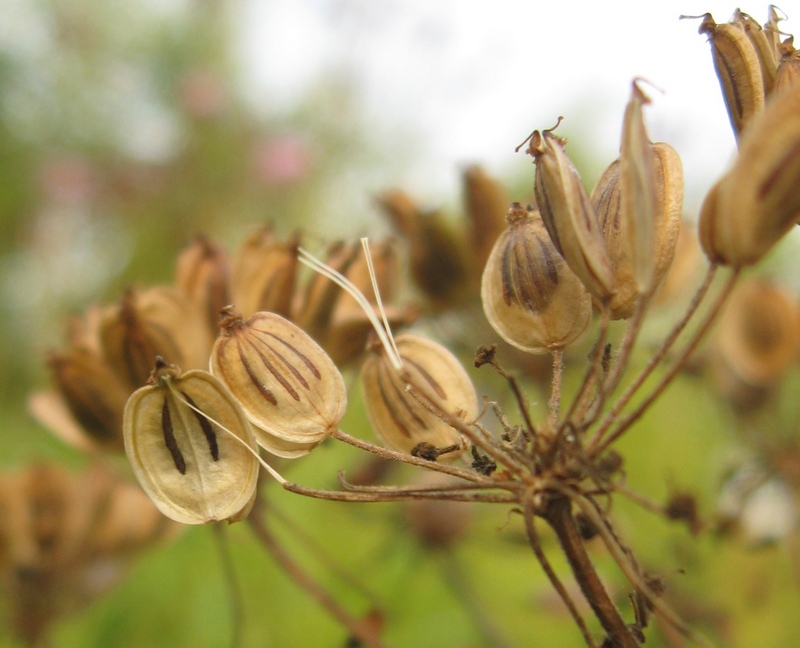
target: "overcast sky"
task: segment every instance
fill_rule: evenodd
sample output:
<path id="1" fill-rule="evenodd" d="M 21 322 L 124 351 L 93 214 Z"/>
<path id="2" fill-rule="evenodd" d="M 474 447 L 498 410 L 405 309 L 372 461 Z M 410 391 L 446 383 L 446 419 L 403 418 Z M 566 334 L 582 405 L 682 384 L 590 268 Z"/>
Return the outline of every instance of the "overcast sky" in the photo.
<path id="1" fill-rule="evenodd" d="M 274 105 L 295 100 L 331 65 L 353 72 L 369 113 L 419 130 L 430 149 L 410 181 L 418 192 L 452 192 L 457 185 L 457 170 L 466 163 L 479 162 L 502 174 L 525 162 L 513 149 L 531 130 L 551 127 L 560 113 L 565 116 L 564 131 L 569 131 L 570 112 L 580 111 L 581 126 L 573 125 L 609 163 L 617 154 L 622 112 L 629 95 L 631 78 L 642 76 L 664 91 L 650 91 L 654 103 L 646 113 L 652 140 L 670 141 L 684 158 L 688 202 L 699 201 L 712 178 L 727 165 L 735 148 L 705 36 L 697 34 L 698 20 L 679 20 L 679 16 L 711 12 L 718 23 L 729 19 L 737 5 L 717 0 L 644 2 L 632 0 L 571 2 L 431 0 L 250 0 L 245 4 L 242 48 L 251 66 L 253 96 Z M 762 23 L 766 20 L 767 4 L 740 7 Z M 791 32 L 793 22 L 787 19 L 781 26 Z M 780 7 L 791 17 L 795 7 Z"/>

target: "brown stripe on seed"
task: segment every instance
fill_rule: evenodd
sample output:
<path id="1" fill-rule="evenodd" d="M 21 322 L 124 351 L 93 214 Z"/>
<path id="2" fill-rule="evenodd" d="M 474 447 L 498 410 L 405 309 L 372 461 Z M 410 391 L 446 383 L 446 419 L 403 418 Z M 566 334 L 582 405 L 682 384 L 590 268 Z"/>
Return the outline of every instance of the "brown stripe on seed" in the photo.
<path id="1" fill-rule="evenodd" d="M 795 159 L 800 157 L 800 141 L 798 141 L 793 148 L 789 150 L 783 158 L 775 164 L 773 172 L 767 176 L 764 182 L 759 187 L 757 196 L 761 199 L 765 199 L 767 195 L 777 185 L 781 175 L 785 174 L 791 162 Z"/>
<path id="2" fill-rule="evenodd" d="M 391 418 L 402 434 L 407 438 L 411 438 L 411 432 L 403 421 L 405 419 L 394 405 L 395 402 L 400 402 L 407 413 L 414 421 L 414 423 L 423 429 L 427 429 L 426 423 L 415 411 L 407 399 L 407 395 L 399 389 L 394 379 L 394 368 L 387 364 L 381 363 L 378 369 L 377 384 L 382 400 L 386 407 Z M 388 372 L 389 389 L 392 393 L 388 393 L 385 384 Z"/>
<path id="3" fill-rule="evenodd" d="M 402 362 L 407 362 L 415 368 L 429 384 L 439 398 L 443 400 L 447 400 L 447 394 L 437 381 L 433 377 L 430 373 L 420 365 L 409 358 L 401 356 Z"/>
<path id="4" fill-rule="evenodd" d="M 290 349 L 303 363 L 312 373 L 317 379 L 321 379 L 321 373 L 309 358 L 288 342 L 273 333 L 256 329 L 272 337 Z"/>
<path id="5" fill-rule="evenodd" d="M 295 401 L 300 401 L 300 397 L 298 393 L 287 380 L 275 367 L 269 359 L 258 347 L 254 341 L 249 343 L 261 360 L 264 366 L 273 376 L 278 382 L 289 394 Z"/>
<path id="6" fill-rule="evenodd" d="M 182 395 L 186 400 L 194 409 L 192 410 L 197 419 L 200 426 L 208 442 L 211 456 L 214 461 L 219 461 L 219 449 L 216 435 L 209 419 L 200 412 L 195 403 L 185 392 L 181 391 Z"/>
<path id="7" fill-rule="evenodd" d="M 167 398 L 165 398 L 162 408 L 162 428 L 165 444 L 171 455 L 174 463 L 180 474 L 186 474 L 186 465 L 185 460 L 179 448 L 175 437 Z"/>
<path id="8" fill-rule="evenodd" d="M 273 393 L 258 378 L 246 358 L 241 346 L 241 341 L 237 337 L 236 341 L 240 359 L 251 381 L 265 399 L 273 405 L 277 405 L 277 400 Z"/>

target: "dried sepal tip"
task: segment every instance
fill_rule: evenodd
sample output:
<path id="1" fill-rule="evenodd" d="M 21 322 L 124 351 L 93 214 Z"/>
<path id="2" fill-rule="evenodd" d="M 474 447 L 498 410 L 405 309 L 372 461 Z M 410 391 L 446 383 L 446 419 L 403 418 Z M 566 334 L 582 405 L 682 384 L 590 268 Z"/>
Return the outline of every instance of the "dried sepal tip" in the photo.
<path id="1" fill-rule="evenodd" d="M 127 402 L 124 413 L 123 434 L 126 453 L 135 475 L 141 486 L 163 514 L 176 521 L 187 524 L 203 524 L 221 520 L 238 521 L 249 513 L 255 498 L 259 467 L 252 430 L 239 404 L 222 384 L 207 371 L 193 370 L 182 374 L 178 368 L 158 358 L 148 385 L 134 392 Z"/>

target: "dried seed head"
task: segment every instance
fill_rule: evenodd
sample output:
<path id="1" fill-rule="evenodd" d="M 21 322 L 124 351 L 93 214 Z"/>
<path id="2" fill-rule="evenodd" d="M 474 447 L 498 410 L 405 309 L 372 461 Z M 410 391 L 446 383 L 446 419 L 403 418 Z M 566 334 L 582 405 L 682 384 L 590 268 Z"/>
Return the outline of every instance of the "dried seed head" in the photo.
<path id="1" fill-rule="evenodd" d="M 331 282 L 321 275 L 315 274 L 309 281 L 299 303 L 294 307 L 292 320 L 311 337 L 322 344 L 330 330 L 335 311 L 343 296 L 341 287 L 335 283 Z M 325 263 L 343 275 L 348 275 L 352 266 L 356 263 L 360 250 L 358 245 L 350 242 L 338 241 L 329 247 L 326 252 Z"/>
<path id="2" fill-rule="evenodd" d="M 507 219 L 509 226 L 496 242 L 484 270 L 481 293 L 484 311 L 490 324 L 503 339 L 521 350 L 536 353 L 562 348 L 578 339 L 588 327 L 591 319 L 591 299 L 584 286 L 556 250 L 537 211 L 527 211 L 515 202 L 508 211 Z"/>
<path id="3" fill-rule="evenodd" d="M 101 323 L 99 334 L 104 355 L 109 365 L 131 391 L 145 384 L 150 374 L 155 357 L 162 356 L 167 361 L 189 369 L 206 367 L 211 342 L 203 317 L 183 295 L 173 288 L 158 286 L 141 291 L 134 289 L 127 290 L 119 304 L 107 310 Z"/>
<path id="4" fill-rule="evenodd" d="M 264 226 L 243 241 L 233 260 L 232 283 L 232 301 L 246 317 L 260 311 L 267 311 L 289 316 L 296 282 L 298 241 L 296 236 L 284 241 L 277 239 L 270 226 Z"/>
<path id="5" fill-rule="evenodd" d="M 699 30 L 700 34 L 707 34 L 711 45 L 713 61 L 733 130 L 737 140 L 747 124 L 757 115 L 763 111 L 765 95 L 763 78 L 758 54 L 752 42 L 742 28 L 732 24 L 716 24 L 710 14 L 705 14 Z"/>
<path id="6" fill-rule="evenodd" d="M 788 37 L 780 46 L 780 62 L 777 69 L 775 82 L 773 92 L 778 93 L 786 91 L 794 84 L 800 83 L 798 79 L 800 76 L 800 51 L 796 50 L 793 45 L 793 37 Z"/>
<path id="7" fill-rule="evenodd" d="M 345 385 L 340 372 L 324 350 L 307 334 L 293 323 L 274 313 L 257 313 L 245 321 L 234 308 L 225 308 L 220 334 L 211 353 L 211 372 L 222 381 L 241 404 L 247 417 L 254 425 L 257 442 L 273 454 L 286 457 L 296 457 L 307 453 L 322 441 L 337 427 L 345 412 L 347 401 Z"/>
<path id="8" fill-rule="evenodd" d="M 411 199 L 402 192 L 390 191 L 379 196 L 379 203 L 397 229 L 407 240 L 409 248 L 410 273 L 415 283 L 431 301 L 434 306 L 447 306 L 459 302 L 467 295 L 469 268 L 466 242 L 439 211 L 424 211 L 417 207 Z"/>
<path id="9" fill-rule="evenodd" d="M 203 236 L 199 236 L 181 252 L 177 259 L 175 283 L 176 288 L 194 304 L 198 311 L 204 314 L 211 335 L 215 335 L 218 328 L 219 311 L 232 300 L 229 293 L 230 279 L 230 266 L 226 252 L 222 247 Z"/>
<path id="10" fill-rule="evenodd" d="M 763 84 L 763 90 L 765 98 L 773 90 L 779 59 L 779 55 L 774 34 L 769 27 L 763 28 L 749 15 L 736 8 L 731 23 L 743 31 L 752 44 L 757 56 Z"/>
<path id="11" fill-rule="evenodd" d="M 329 325 L 320 337 L 316 337 L 337 365 L 341 367 L 362 357 L 372 332 L 372 323 L 360 304 L 346 291 L 344 291 L 334 283 L 319 275 L 326 283 L 340 289 Z M 400 276 L 396 246 L 392 240 L 371 245 L 372 264 L 379 292 L 387 303 L 396 295 Z M 347 277 L 358 290 L 367 295 L 372 295 L 370 272 L 364 255 L 359 254 L 343 274 Z M 385 310 L 390 326 L 407 325 L 416 320 L 417 314 L 414 308 L 400 307 L 385 303 Z M 375 306 L 375 299 L 367 297 L 368 301 Z M 353 248 L 358 249 L 357 244 L 353 243 Z M 329 263 L 335 269 L 337 265 Z"/>
<path id="12" fill-rule="evenodd" d="M 124 407 L 130 393 L 104 361 L 96 354 L 86 349 L 72 349 L 65 352 L 55 352 L 50 354 L 47 361 L 54 383 L 72 415 L 94 444 L 105 449 L 122 450 L 122 418 Z"/>
<path id="13" fill-rule="evenodd" d="M 195 370 L 182 374 L 176 366 L 167 364 L 159 357 L 149 384 L 133 393 L 126 406 L 124 414 L 124 434 L 125 450 L 139 484 L 165 516 L 178 522 L 189 524 L 202 524 L 220 520 L 237 521 L 247 516 L 254 501 L 259 468 L 253 432 L 239 404 L 221 382 L 205 371 Z"/>
<path id="14" fill-rule="evenodd" d="M 800 218 L 800 192 L 796 191 L 800 183 L 800 84 L 794 84 L 788 91 L 772 94 L 763 113 L 754 119 L 741 141 L 738 159 L 733 166 L 709 191 L 702 206 L 699 221 L 699 238 L 706 256 L 713 262 L 740 267 L 756 263 L 789 231 Z"/>
<path id="15" fill-rule="evenodd" d="M 466 208 L 470 224 L 469 233 L 471 252 L 471 268 L 480 271 L 484 266 L 489 256 L 494 242 L 506 228 L 505 217 L 509 201 L 506 190 L 497 180 L 491 177 L 479 166 L 470 166 L 462 173 Z"/>
<path id="16" fill-rule="evenodd" d="M 796 357 L 800 342 L 800 310 L 796 299 L 785 290 L 763 279 L 752 279 L 739 285 L 733 293 L 721 317 L 714 336 L 715 348 L 719 361 L 723 362 L 726 370 L 733 372 L 737 377 L 750 384 L 767 387 L 777 384 Z"/>
<path id="17" fill-rule="evenodd" d="M 554 135 L 552 130 L 536 131 L 532 134 L 527 153 L 533 157 L 536 165 L 534 191 L 538 208 L 545 226 L 556 248 L 593 296 L 604 303 L 613 295 L 614 277 L 597 217 L 587 192 L 577 171 L 563 150 L 566 141 Z"/>
<path id="18" fill-rule="evenodd" d="M 453 414 L 469 422 L 477 418 L 479 407 L 474 387 L 464 369 L 455 356 L 442 345 L 418 335 L 406 333 L 396 337 L 396 346 L 403 368 L 398 371 L 383 346 L 376 345 L 375 352 L 369 355 L 362 368 L 361 381 L 367 415 L 374 431 L 388 447 L 409 454 L 422 443 L 439 451 L 450 449 L 436 457 L 438 461 L 456 460 L 467 445 L 460 433 L 443 419 L 440 412 Z M 422 385 L 435 401 L 433 405 L 414 392 L 414 385 Z"/>
<path id="19" fill-rule="evenodd" d="M 641 114 L 642 106 L 647 100 L 634 82 L 632 98 L 626 110 L 620 158 L 606 169 L 590 195 L 603 231 L 605 243 L 615 275 L 615 291 L 610 303 L 612 319 L 624 319 L 630 317 L 640 296 L 651 294 L 662 282 L 671 264 L 680 227 L 683 193 L 682 166 L 677 152 L 666 143 L 649 143 Z"/>
<path id="20" fill-rule="evenodd" d="M 116 479 L 98 463 L 79 473 L 69 471 L 61 465 L 36 463 L 17 471 L 0 473 L 0 579 L 3 591 L 4 633 L 16 633 L 24 646 L 45 644 L 51 623 L 64 614 L 72 614 L 106 592 L 123 577 L 134 554 L 180 527 L 169 522 L 136 485 Z"/>

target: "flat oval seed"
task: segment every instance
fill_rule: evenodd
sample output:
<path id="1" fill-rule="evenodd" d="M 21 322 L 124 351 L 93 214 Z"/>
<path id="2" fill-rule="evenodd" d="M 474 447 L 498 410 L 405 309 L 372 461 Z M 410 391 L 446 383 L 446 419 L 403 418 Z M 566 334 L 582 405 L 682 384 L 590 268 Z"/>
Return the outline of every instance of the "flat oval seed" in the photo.
<path id="1" fill-rule="evenodd" d="M 199 524 L 222 520 L 236 521 L 247 515 L 254 500 L 259 469 L 252 430 L 240 406 L 223 385 L 208 372 L 196 369 L 183 374 L 173 365 L 167 365 L 160 360 L 151 379 L 151 384 L 134 392 L 125 406 L 123 432 L 126 453 L 140 485 L 164 515 L 178 522 L 189 524 Z"/>
<path id="2" fill-rule="evenodd" d="M 406 389 L 408 383 L 394 367 L 381 348 L 367 358 L 362 368 L 361 379 L 366 411 L 373 429 L 387 446 L 398 451 L 411 454 L 413 450 L 423 443 L 438 451 L 448 450 L 436 458 L 440 461 L 456 460 L 466 445 L 461 434 Z M 468 422 L 477 418 L 479 408 L 475 390 L 466 372 L 453 354 L 440 344 L 414 334 L 400 334 L 395 341 L 405 369 L 415 384 L 424 385 L 437 398 L 437 404 L 442 410 L 461 417 Z"/>
<path id="3" fill-rule="evenodd" d="M 245 322 L 233 308 L 228 308 L 222 322 L 222 329 L 212 351 L 211 370 L 228 388 L 236 399 L 241 403 L 246 415 L 255 426 L 256 441 L 266 449 L 280 456 L 298 456 L 299 450 L 309 451 L 335 429 L 344 415 L 347 402 L 346 389 L 340 372 L 324 350 L 299 327 L 277 314 L 264 312 L 257 313 Z"/>

